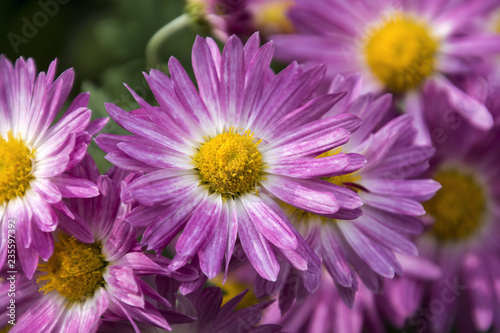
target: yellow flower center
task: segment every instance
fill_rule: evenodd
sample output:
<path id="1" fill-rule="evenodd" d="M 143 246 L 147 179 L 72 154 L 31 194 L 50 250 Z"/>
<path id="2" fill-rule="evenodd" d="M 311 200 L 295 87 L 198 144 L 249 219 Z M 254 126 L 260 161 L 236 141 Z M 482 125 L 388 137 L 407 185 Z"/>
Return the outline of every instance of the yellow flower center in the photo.
<path id="1" fill-rule="evenodd" d="M 294 27 L 287 15 L 288 9 L 294 4 L 294 0 L 277 0 L 273 1 L 267 1 L 257 7 L 253 14 L 254 23 L 256 30 L 262 31 L 267 34 L 278 33 L 291 33 L 294 31 Z"/>
<path id="2" fill-rule="evenodd" d="M 5 324 L 7 325 L 5 326 L 4 327 L 0 329 L 0 333 L 6 333 L 10 331 L 10 330 L 13 326 L 9 324 Z"/>
<path id="3" fill-rule="evenodd" d="M 331 183 L 336 185 L 345 187 L 352 190 L 356 192 L 359 192 L 360 188 L 356 186 L 356 182 L 358 182 L 362 178 L 355 172 L 352 173 L 338 176 L 330 177 L 326 177 L 322 179 L 326 180 Z"/>
<path id="4" fill-rule="evenodd" d="M 324 222 L 336 222 L 336 220 L 319 215 L 309 212 L 304 211 L 300 209 L 285 203 L 280 203 L 281 207 L 288 216 L 293 220 L 301 222 L 306 222 L 312 219 L 317 218 Z M 360 187 L 356 183 L 362 179 L 361 176 L 356 173 L 358 172 L 353 172 L 353 173 L 331 177 L 327 177 L 321 178 L 333 184 L 344 187 L 356 192 L 360 192 Z M 341 152 L 341 148 L 337 148 L 326 152 L 318 156 L 317 158 L 327 157 L 339 154 Z"/>
<path id="5" fill-rule="evenodd" d="M 16 197 L 23 197 L 30 186 L 30 181 L 35 178 L 31 173 L 33 165 L 34 150 L 29 148 L 20 138 L 15 139 L 11 132 L 9 132 L 7 140 L 0 136 L 0 205 Z"/>
<path id="6" fill-rule="evenodd" d="M 434 179 L 441 183 L 442 187 L 432 199 L 423 204 L 427 213 L 435 218 L 435 223 L 431 232 L 438 239 L 444 241 L 458 241 L 469 237 L 475 233 L 481 226 L 486 205 L 484 193 L 481 187 L 478 183 L 472 176 L 456 170 L 448 170 L 437 173 Z"/>
<path id="7" fill-rule="evenodd" d="M 359 192 L 359 188 L 355 184 L 361 180 L 361 176 L 356 173 L 358 172 L 353 172 L 353 173 L 337 176 L 332 177 L 328 177 L 322 178 L 336 185 L 345 187 L 350 189 L 356 192 Z M 337 148 L 326 152 L 318 156 L 317 158 L 334 156 L 341 152 L 341 148 Z"/>
<path id="8" fill-rule="evenodd" d="M 46 263 L 39 263 L 38 270 L 47 274 L 39 276 L 37 282 L 45 281 L 40 290 L 46 292 L 54 290 L 71 301 L 83 301 L 92 296 L 97 288 L 104 285 L 103 272 L 107 265 L 102 252 L 102 247 L 100 243 L 86 244 L 79 242 L 73 237 L 69 237 L 66 235 L 59 235 L 60 241 L 55 243 L 54 253 Z"/>
<path id="9" fill-rule="evenodd" d="M 261 140 L 257 141 L 253 138 L 253 133 L 249 130 L 240 135 L 233 128 L 208 140 L 199 149 L 193 160 L 201 178 L 201 184 L 205 185 L 210 191 L 219 193 L 223 196 L 235 196 L 250 192 L 255 191 L 257 184 L 262 178 L 262 171 L 264 167 L 262 156 L 257 147 Z"/>
<path id="10" fill-rule="evenodd" d="M 376 27 L 371 30 L 366 39 L 364 50 L 367 62 L 372 72 L 384 85 L 389 90 L 395 93 L 401 93 L 419 86 L 425 78 L 431 75 L 434 70 L 436 54 L 438 47 L 438 41 L 431 35 L 429 27 L 423 22 L 418 21 L 402 13 L 397 13 L 384 21 L 381 25 Z"/>
<path id="11" fill-rule="evenodd" d="M 488 30 L 493 33 L 500 33 L 500 9 L 496 9 L 490 16 L 488 22 Z"/>
<path id="12" fill-rule="evenodd" d="M 255 295 L 252 290 L 251 286 L 246 285 L 237 281 L 237 279 L 229 277 L 223 285 L 223 276 L 224 275 L 220 274 L 208 281 L 213 285 L 222 289 L 223 296 L 223 300 L 222 305 L 226 304 L 229 301 L 235 297 L 246 289 L 250 289 L 249 290 L 237 306 L 235 310 L 238 310 L 252 306 L 259 303 L 259 299 Z"/>
<path id="13" fill-rule="evenodd" d="M 306 211 L 304 211 L 296 207 L 280 201 L 279 204 L 282 209 L 288 217 L 292 222 L 304 223 L 307 224 L 314 219 L 318 219 L 322 222 L 325 223 L 329 221 L 332 222 L 336 222 L 336 220 L 319 215 Z"/>

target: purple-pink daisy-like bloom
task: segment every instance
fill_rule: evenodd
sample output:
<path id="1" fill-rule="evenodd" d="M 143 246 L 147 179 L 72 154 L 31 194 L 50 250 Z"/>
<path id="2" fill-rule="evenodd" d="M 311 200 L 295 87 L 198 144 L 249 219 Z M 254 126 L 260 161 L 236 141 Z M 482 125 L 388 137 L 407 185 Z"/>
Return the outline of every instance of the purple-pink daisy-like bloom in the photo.
<path id="1" fill-rule="evenodd" d="M 448 332 L 456 320 L 462 332 L 486 331 L 494 324 L 496 329 L 500 329 L 500 297 L 497 280 L 500 273 L 500 260 L 497 235 L 500 231 L 500 174 L 498 166 L 500 162 L 499 145 L 500 129 L 497 125 L 486 134 L 470 126 L 449 104 L 447 98 L 431 85 L 426 95 L 430 97 L 425 104 L 425 122 L 433 136 L 436 153 L 431 163 L 430 176 L 441 183 L 442 187 L 433 198 L 424 204 L 427 214 L 424 221 L 429 224 L 429 231 L 419 238 L 417 242 L 420 254 L 436 263 L 442 270 L 442 278 L 425 287 L 425 302 L 414 318 L 420 327 L 427 327 L 433 332 Z"/>
<path id="2" fill-rule="evenodd" d="M 99 196 L 87 199 L 75 198 L 65 200 L 67 206 L 75 212 L 73 220 L 61 214 L 57 238 L 52 256 L 45 262 L 40 262 L 37 267 L 37 279 L 30 282 L 38 285 L 41 289 L 22 300 L 25 311 L 17 314 L 15 326 L 11 327 L 10 332 L 96 332 L 102 316 L 106 313 L 129 320 L 135 328 L 135 321 L 148 323 L 167 330 L 171 329 L 166 317 L 155 308 L 146 298 L 152 299 L 169 307 L 169 302 L 139 278 L 143 276 L 158 274 L 167 274 L 165 268 L 170 260 L 146 254 L 142 252 L 136 239 L 136 230 L 124 221 L 123 217 L 130 209 L 130 205 L 123 204 L 120 200 L 120 188 L 136 176 L 112 168 L 107 175 L 100 175 L 91 157 L 87 155 L 78 166 L 72 169 L 73 174 L 90 180 L 96 183 L 100 192 Z M 186 267 L 181 271 L 175 272 L 172 276 L 186 282 L 196 279 L 198 275 L 196 270 Z M 7 295 L 2 295 L 2 300 L 9 302 Z"/>
<path id="3" fill-rule="evenodd" d="M 233 34 L 243 37 L 244 36 L 249 37 L 254 31 L 250 14 L 247 8 L 248 0 L 187 0 L 186 9 L 187 14 L 199 25 L 203 27 L 207 27 L 210 32 L 219 39 L 223 41 L 227 41 L 229 37 Z"/>
<path id="4" fill-rule="evenodd" d="M 91 112 L 87 107 L 89 97 L 88 93 L 77 96 L 63 117 L 51 127 L 51 125 L 69 94 L 73 83 L 74 73 L 72 69 L 68 69 L 55 80 L 56 60 L 51 63 L 48 70 L 37 75 L 34 60 L 19 58 L 14 65 L 5 56 L 0 55 L 0 219 L 1 223 L 0 264 L 3 264 L 7 256 L 8 237 L 14 237 L 18 240 L 17 254 L 24 273 L 31 279 L 39 258 L 47 260 L 53 252 L 53 241 L 50 233 L 56 229 L 58 222 L 56 211 L 61 211 L 72 217 L 61 198 L 90 197 L 98 195 L 97 186 L 88 180 L 75 177 L 63 173 L 78 164 L 85 154 L 92 135 L 96 134 L 106 124 L 107 118 L 90 122 Z M 8 234 L 8 224 L 15 224 L 15 234 Z"/>
<path id="5" fill-rule="evenodd" d="M 275 76 L 269 68 L 273 52 L 272 42 L 259 48 L 259 36 L 255 33 L 244 46 L 236 36 L 229 39 L 221 54 L 213 39 L 197 37 L 193 51 L 193 65 L 199 89 L 199 93 L 176 58 L 169 60 L 170 77 L 156 70 L 145 76 L 160 106 L 152 107 L 131 91 L 144 112 L 127 113 L 113 104 L 107 104 L 107 111 L 116 122 L 134 134 L 130 136 L 102 134 L 95 141 L 107 153 L 106 158 L 123 169 L 148 173 L 125 186 L 122 196 L 125 202 L 138 201 L 142 206 L 135 209 L 126 217 L 136 227 L 147 227 L 140 244 L 159 252 L 181 231 L 170 270 L 180 267 L 198 255 L 202 271 L 210 278 L 218 274 L 225 255 L 227 268 L 237 236 L 249 260 L 263 278 L 273 281 L 277 278 L 280 267 L 278 256 L 300 271 L 319 270 L 319 260 L 290 223 L 270 194 L 289 204 L 314 213 L 333 214 L 342 209 L 357 209 L 362 202 L 354 191 L 322 181 L 318 177 L 341 174 L 359 164 L 359 155 L 342 154 L 321 158 L 314 157 L 349 141 L 350 132 L 359 127 L 360 119 L 351 113 L 320 119 L 345 93 L 329 94 L 315 99 L 311 98 L 323 76 L 323 65 L 303 72 L 297 64 L 292 64 Z"/>
<path id="6" fill-rule="evenodd" d="M 353 333 L 370 332 L 379 333 L 387 332 L 385 323 L 386 319 L 399 328 L 403 328 L 406 320 L 417 308 L 419 304 L 419 299 L 415 297 L 415 287 L 420 285 L 417 282 L 437 279 L 440 273 L 439 269 L 428 261 L 416 257 L 398 256 L 403 266 L 404 276 L 393 279 L 385 279 L 386 288 L 383 294 L 377 295 L 368 290 L 364 284 L 360 283 L 358 294 L 351 307 L 347 306 L 334 286 L 334 282 L 329 274 L 323 273 L 320 287 L 316 293 L 309 295 L 301 302 L 295 302 L 287 313 L 282 316 L 279 307 L 276 303 L 271 305 L 264 313 L 262 324 L 279 324 L 283 326 L 283 330 L 290 333 L 330 333 L 334 332 Z"/>
<path id="7" fill-rule="evenodd" d="M 433 82 L 446 93 L 452 107 L 475 126 L 483 130 L 490 129 L 494 121 L 484 105 L 455 86 L 446 75 L 461 74 L 472 71 L 477 59 L 500 52 L 500 36 L 475 29 L 475 24 L 499 3 L 495 0 L 445 1 L 424 0 L 420 1 L 406 0 L 357 1 L 352 3 L 341 0 L 297 0 L 289 15 L 298 33 L 291 35 L 277 35 L 272 37 L 277 47 L 276 57 L 286 61 L 298 60 L 310 64 L 327 63 L 330 77 L 338 73 L 346 75 L 360 71 L 364 78 L 366 91 L 389 91 L 402 96 L 405 111 L 415 116 L 420 131 L 418 139 L 420 143 L 430 144 L 430 138 L 421 122 L 423 98 L 422 87 L 429 82 Z"/>
<path id="8" fill-rule="evenodd" d="M 266 41 L 271 34 L 280 33 L 289 33 L 293 31 L 293 26 L 287 16 L 288 9 L 294 4 L 294 0 L 235 0 L 187 0 L 186 11 L 193 21 L 204 27 L 208 27 L 209 31 L 220 40 L 226 41 L 233 33 L 243 39 L 249 38 L 254 32 L 259 31 Z"/>
<path id="9" fill-rule="evenodd" d="M 160 294 L 172 304 L 175 304 L 175 310 L 188 318 L 196 319 L 191 322 L 180 322 L 172 327 L 173 333 L 274 333 L 281 332 L 281 326 L 275 324 L 259 325 L 262 317 L 262 313 L 273 301 L 267 301 L 241 308 L 239 307 L 248 290 L 244 290 L 223 304 L 223 289 L 216 287 L 208 287 L 200 288 L 185 296 L 177 293 L 180 284 L 173 279 L 159 275 L 154 283 Z M 98 333 L 110 333 L 119 330 L 124 333 L 133 332 L 132 327 L 127 323 L 120 322 L 104 321 Z M 148 325 L 141 325 L 141 332 L 148 333 L 161 333 L 166 331 Z M 163 305 L 159 304 L 159 309 L 163 308 Z"/>
<path id="10" fill-rule="evenodd" d="M 388 94 L 376 98 L 370 94 L 360 95 L 361 83 L 359 75 L 345 77 L 339 76 L 332 82 L 331 91 L 349 91 L 348 95 L 327 113 L 326 117 L 347 112 L 362 118 L 362 124 L 351 136 L 349 142 L 326 154 L 353 153 L 366 157 L 366 164 L 358 170 L 354 169 L 351 173 L 327 178 L 324 182 L 334 183 L 358 194 L 364 205 L 356 209 L 342 209 L 334 214 L 312 214 L 293 207 L 286 206 L 285 211 L 293 224 L 319 257 L 339 290 L 339 295 L 350 305 L 358 288 L 358 275 L 370 292 L 379 293 L 382 289 L 382 278 L 391 278 L 402 273 L 402 268 L 395 254 L 418 255 L 417 247 L 405 236 L 420 234 L 424 229 L 418 217 L 426 213 L 421 203 L 433 196 L 440 187 L 439 183 L 430 179 L 414 179 L 427 170 L 434 148 L 414 145 L 415 131 L 411 115 L 393 117 L 390 112 L 391 98 Z M 256 295 L 280 293 L 280 308 L 285 312 L 295 297 L 303 298 L 314 289 L 319 283 L 318 276 L 297 272 L 288 265 L 280 273 L 277 283 L 257 283 Z"/>

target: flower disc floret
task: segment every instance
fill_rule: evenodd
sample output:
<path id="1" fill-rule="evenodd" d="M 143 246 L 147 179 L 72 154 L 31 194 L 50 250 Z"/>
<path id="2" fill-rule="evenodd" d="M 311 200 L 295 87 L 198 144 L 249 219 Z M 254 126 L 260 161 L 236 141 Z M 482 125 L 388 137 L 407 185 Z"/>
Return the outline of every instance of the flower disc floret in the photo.
<path id="1" fill-rule="evenodd" d="M 220 134 L 208 140 L 199 149 L 193 159 L 200 176 L 202 184 L 207 186 L 211 192 L 217 192 L 224 196 L 235 196 L 250 192 L 255 191 L 258 182 L 262 177 L 262 172 L 264 165 L 262 156 L 257 147 L 260 142 L 253 138 L 253 133 L 249 130 L 241 134 L 231 128 L 229 131 Z"/>
<path id="2" fill-rule="evenodd" d="M 104 284 L 103 272 L 107 265 L 102 252 L 102 247 L 100 243 L 85 244 L 78 241 L 73 237 L 64 236 L 60 236 L 60 241 L 55 243 L 54 253 L 46 263 L 39 264 L 38 269 L 47 274 L 39 276 L 37 282 L 45 281 L 45 284 L 39 290 L 46 292 L 54 290 L 71 301 L 83 301 L 92 296 L 97 288 Z"/>
<path id="3" fill-rule="evenodd" d="M 433 198 L 424 204 L 425 210 L 436 219 L 431 233 L 440 240 L 445 241 L 458 241 L 469 237 L 475 233 L 482 224 L 484 212 L 486 204 L 485 200 L 485 196 L 481 187 L 473 176 L 464 173 L 456 170 L 445 170 L 437 173 L 434 179 L 441 183 L 442 187 Z"/>
<path id="4" fill-rule="evenodd" d="M 23 197 L 28 189 L 30 188 L 30 181 L 35 178 L 32 174 L 34 154 L 35 152 L 20 139 L 13 136 L 11 131 L 8 134 L 7 140 L 0 136 L 0 205 L 16 197 Z"/>
<path id="5" fill-rule="evenodd" d="M 401 93 L 419 86 L 423 80 L 430 76 L 433 72 L 435 68 L 435 60 L 438 47 L 438 41 L 431 35 L 429 27 L 425 23 L 417 21 L 409 16 L 401 13 L 398 13 L 388 18 L 378 26 L 371 30 L 366 39 L 364 50 L 366 60 L 372 73 L 381 81 L 388 90 L 397 93 Z"/>
<path id="6" fill-rule="evenodd" d="M 264 2 L 255 12 L 254 15 L 254 21 L 255 25 L 258 30 L 268 30 L 269 32 L 286 33 L 290 33 L 294 32 L 294 28 L 293 24 L 287 16 L 287 12 L 290 7 L 294 4 L 294 1 L 286 0 L 279 0 L 275 1 Z"/>

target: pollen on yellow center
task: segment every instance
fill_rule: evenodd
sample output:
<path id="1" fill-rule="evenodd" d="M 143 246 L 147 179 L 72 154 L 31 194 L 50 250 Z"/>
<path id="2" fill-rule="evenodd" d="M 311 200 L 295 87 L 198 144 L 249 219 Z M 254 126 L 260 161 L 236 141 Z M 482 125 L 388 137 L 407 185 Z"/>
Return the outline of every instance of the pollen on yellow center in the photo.
<path id="1" fill-rule="evenodd" d="M 83 301 L 94 294 L 95 290 L 104 284 L 103 272 L 107 265 L 103 255 L 100 243 L 86 244 L 79 242 L 75 238 L 59 234 L 59 242 L 55 242 L 55 246 L 54 253 L 46 263 L 39 264 L 38 270 L 47 274 L 38 276 L 37 283 L 43 283 L 40 290 L 46 292 L 54 290 L 71 301 Z"/>
<path id="2" fill-rule="evenodd" d="M 456 170 L 448 170 L 437 173 L 434 179 L 441 183 L 442 187 L 432 199 L 423 204 L 427 213 L 436 219 L 431 233 L 438 239 L 444 241 L 458 241 L 472 236 L 479 228 L 482 224 L 486 204 L 485 200 L 485 196 L 481 187 L 473 176 L 464 173 Z"/>
<path id="3" fill-rule="evenodd" d="M 278 33 L 291 33 L 294 31 L 294 27 L 287 15 L 287 11 L 295 2 L 291 0 L 276 0 L 272 1 L 266 1 L 256 9 L 253 15 L 254 23 L 256 30 L 263 31 L 267 34 Z"/>
<path id="4" fill-rule="evenodd" d="M 258 181 L 262 179 L 262 173 L 264 166 L 263 158 L 257 147 L 260 142 L 253 137 L 253 133 L 249 130 L 241 134 L 232 128 L 227 131 L 207 140 L 199 149 L 193 159 L 201 179 L 201 184 L 205 185 L 212 192 L 220 193 L 223 196 L 235 196 L 255 191 Z"/>
<path id="5" fill-rule="evenodd" d="M 430 29 L 427 24 L 402 13 L 396 13 L 377 26 L 371 29 L 365 40 L 364 52 L 367 63 L 372 72 L 390 92 L 401 93 L 417 87 L 428 77 L 432 74 L 435 68 L 436 53 L 439 45 L 438 40 L 431 35 Z"/>
<path id="6" fill-rule="evenodd" d="M 7 140 L 0 136 L 0 205 L 16 197 L 23 197 L 30 186 L 30 181 L 35 178 L 32 174 L 33 162 L 35 152 L 23 142 L 20 138 L 15 138 L 10 131 L 7 136 Z"/>

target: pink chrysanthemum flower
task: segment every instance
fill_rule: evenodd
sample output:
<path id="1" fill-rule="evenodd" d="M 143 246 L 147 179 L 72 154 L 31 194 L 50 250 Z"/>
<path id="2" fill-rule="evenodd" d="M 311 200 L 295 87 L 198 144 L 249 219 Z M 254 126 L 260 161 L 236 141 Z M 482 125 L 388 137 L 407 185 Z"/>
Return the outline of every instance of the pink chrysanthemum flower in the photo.
<path id="1" fill-rule="evenodd" d="M 286 61 L 298 60 L 310 64 L 327 63 L 330 76 L 339 73 L 345 75 L 362 71 L 367 91 L 390 91 L 403 97 L 406 112 L 414 115 L 421 131 L 418 141 L 430 145 L 429 133 L 424 132 L 425 127 L 421 124 L 422 86 L 431 81 L 446 93 L 452 107 L 478 128 L 486 130 L 492 126 L 492 118 L 485 106 L 456 87 L 446 76 L 473 71 L 473 65 L 482 57 L 500 52 L 500 36 L 484 32 L 479 32 L 473 27 L 478 19 L 484 19 L 484 15 L 499 3 L 495 0 L 445 1 L 424 0 L 420 1 L 406 0 L 392 0 L 347 2 L 342 0 L 297 0 L 297 5 L 291 9 L 290 16 L 298 33 L 291 35 L 277 35 L 272 37 L 277 47 L 276 57 Z"/>
<path id="2" fill-rule="evenodd" d="M 428 96 L 425 106 L 425 122 L 433 136 L 436 154 L 431 163 L 430 173 L 433 178 L 441 183 L 442 187 L 434 197 L 424 204 L 427 214 L 425 220 L 429 225 L 429 231 L 418 239 L 418 247 L 421 255 L 434 261 L 442 270 L 442 278 L 427 287 L 426 301 L 422 306 L 422 311 L 417 312 L 415 321 L 418 325 L 418 329 L 428 328 L 434 332 L 448 332 L 456 320 L 462 332 L 487 331 L 494 322 L 497 330 L 500 326 L 500 298 L 497 292 L 497 280 L 500 273 L 500 259 L 498 245 L 498 235 L 500 231 L 500 180 L 498 143 L 500 139 L 500 129 L 497 124 L 487 135 L 472 127 L 458 114 L 454 112 L 445 96 L 433 87 L 429 87 Z"/>
<path id="3" fill-rule="evenodd" d="M 228 295 L 224 295 L 224 291 L 217 287 L 208 287 L 200 288 L 187 295 L 181 295 L 176 292 L 179 288 L 179 283 L 172 279 L 159 276 L 154 283 L 160 294 L 172 304 L 175 304 L 176 311 L 181 313 L 179 322 L 171 328 L 173 333 L 274 333 L 281 332 L 281 327 L 275 324 L 259 325 L 263 312 L 273 301 L 266 301 L 248 306 L 242 305 L 245 296 L 249 290 L 244 290 L 224 301 Z M 132 333 L 133 329 L 129 324 L 121 322 L 104 321 L 98 333 L 109 333 L 118 331 L 126 333 Z M 164 333 L 165 331 L 149 325 L 141 325 L 141 333 Z M 185 318 L 192 318 L 189 323 Z M 159 309 L 163 308 L 163 305 L 159 304 Z"/>
<path id="4" fill-rule="evenodd" d="M 166 317 L 144 298 L 148 297 L 170 307 L 170 303 L 140 279 L 141 275 L 166 274 L 165 265 L 169 263 L 169 259 L 148 255 L 142 252 L 136 240 L 136 230 L 123 220 L 124 215 L 130 210 L 130 206 L 120 202 L 120 188 L 135 177 L 113 169 L 101 177 L 92 159 L 87 155 L 78 166 L 73 169 L 73 173 L 86 178 L 98 184 L 100 195 L 89 199 L 76 199 L 66 200 L 67 205 L 76 212 L 74 221 L 65 216 L 65 221 L 60 221 L 60 227 L 65 231 L 57 234 L 58 239 L 54 244 L 54 254 L 45 262 L 40 262 L 37 267 L 36 282 L 39 287 L 38 292 L 22 299 L 18 305 L 25 308 L 25 312 L 17 314 L 15 326 L 11 327 L 10 332 L 96 332 L 103 314 L 107 311 L 111 315 L 127 319 L 136 327 L 135 321 L 148 323 L 167 330 L 171 329 Z M 198 278 L 196 270 L 185 268 L 181 271 L 174 273 L 174 277 L 189 281 Z M 9 301 L 6 294 L 1 296 L 2 301 Z"/>
<path id="5" fill-rule="evenodd" d="M 318 269 L 317 258 L 286 218 L 270 194 L 290 204 L 315 213 L 333 214 L 342 209 L 355 209 L 362 203 L 355 192 L 327 182 L 318 187 L 319 177 L 340 174 L 351 167 L 351 156 L 343 153 L 319 159 L 314 157 L 349 141 L 350 132 L 359 127 L 359 118 L 349 113 L 319 120 L 345 93 L 330 94 L 314 99 L 310 99 L 322 78 L 324 67 L 317 67 L 304 72 L 294 63 L 275 76 L 268 67 L 274 51 L 271 42 L 259 48 L 259 38 L 256 33 L 245 45 L 235 36 L 229 39 L 221 55 L 213 39 L 197 38 L 193 51 L 193 65 L 199 88 L 199 93 L 175 57 L 169 60 L 170 77 L 154 69 L 146 78 L 159 103 L 159 107 L 150 106 L 133 92 L 144 113 L 128 113 L 111 104 L 106 105 L 111 117 L 135 135 L 130 136 L 100 135 L 96 140 L 111 162 L 124 169 L 148 172 L 128 185 L 121 196 L 128 202 L 136 200 L 143 206 L 133 210 L 126 219 L 134 225 L 147 227 L 141 242 L 150 249 L 160 251 L 182 230 L 171 267 L 180 267 L 197 255 L 203 272 L 211 278 L 218 274 L 225 254 L 227 267 L 237 236 L 248 258 L 261 276 L 269 280 L 276 280 L 280 268 L 278 255 L 300 271 Z"/>
<path id="6" fill-rule="evenodd" d="M 394 118 L 390 115 L 391 96 L 385 95 L 375 98 L 370 94 L 359 96 L 361 84 L 359 76 L 351 76 L 345 79 L 339 75 L 333 82 L 331 91 L 349 91 L 348 95 L 331 109 L 325 116 L 347 112 L 362 118 L 362 125 L 351 136 L 349 142 L 325 155 L 330 155 L 345 152 L 357 157 L 362 168 L 351 169 L 351 173 L 326 178 L 323 182 L 336 184 L 358 194 L 364 205 L 356 209 L 341 209 L 335 214 L 313 214 L 285 205 L 285 211 L 292 222 L 322 260 L 323 264 L 339 290 L 339 294 L 348 304 L 352 304 L 355 292 L 358 288 L 358 275 L 369 290 L 376 293 L 382 290 L 382 277 L 391 278 L 402 273 L 401 266 L 394 253 L 417 255 L 417 247 L 405 236 L 421 234 L 423 227 L 418 217 L 426 213 L 420 203 L 433 196 L 440 187 L 439 183 L 429 179 L 414 179 L 428 169 L 429 160 L 433 153 L 433 148 L 414 145 L 414 139 L 416 135 L 411 116 L 405 115 Z M 293 270 L 283 270 L 274 286 L 269 282 L 256 288 L 256 294 L 259 298 L 264 291 L 273 294 L 281 290 L 280 306 L 284 312 L 295 297 L 308 295 L 302 289 L 312 292 L 319 282 L 318 277 L 311 274 L 298 274 Z"/>
<path id="7" fill-rule="evenodd" d="M 15 221 L 15 228 L 17 243 L 17 254 L 24 272 L 30 279 L 35 269 L 39 256 L 46 261 L 51 255 L 53 250 L 53 241 L 50 232 L 55 230 L 59 221 L 55 211 L 62 211 L 71 216 L 61 199 L 76 197 L 92 197 L 98 194 L 97 187 L 91 181 L 64 174 L 82 159 L 93 134 L 97 133 L 105 124 L 108 118 L 89 123 L 92 112 L 86 107 L 89 99 L 88 94 L 81 94 L 73 102 L 63 117 L 51 127 L 51 125 L 69 94 L 73 83 L 74 73 L 72 69 L 65 71 L 54 81 L 56 61 L 52 62 L 48 70 L 37 75 L 34 61 L 30 58 L 26 62 L 22 57 L 17 60 L 14 67 L 5 56 L 0 55 L 0 219 L 1 223 L 0 264 L 3 264 L 7 256 L 7 238 L 9 221 Z"/>
<path id="8" fill-rule="evenodd" d="M 290 333 L 331 333 L 335 332 L 352 333 L 360 333 L 365 332 L 382 333 L 387 332 L 387 320 L 399 328 L 403 328 L 406 320 L 417 308 L 419 304 L 419 299 L 415 297 L 415 287 L 421 286 L 421 281 L 434 280 L 439 276 L 439 269 L 427 261 L 417 257 L 398 256 L 403 266 L 404 275 L 396 279 L 386 280 L 386 291 L 380 295 L 373 294 L 361 282 L 358 294 L 352 306 L 348 307 L 343 301 L 335 287 L 334 282 L 328 274 L 323 274 L 320 287 L 316 293 L 308 296 L 301 303 L 295 302 L 287 313 L 282 316 L 278 306 L 275 302 L 265 311 L 262 323 L 267 324 L 279 324 L 283 326 L 283 330 Z"/>
<path id="9" fill-rule="evenodd" d="M 215 36 L 222 41 L 226 41 L 233 34 L 249 37 L 254 31 L 250 14 L 247 8 L 247 4 L 248 0 L 240 0 L 236 1 L 230 0 L 187 0 L 186 11 L 190 18 L 203 27 L 205 27 Z"/>
<path id="10" fill-rule="evenodd" d="M 187 0 L 186 11 L 193 21 L 202 26 L 207 27 L 209 31 L 219 39 L 225 42 L 233 34 L 245 39 L 251 36 L 254 32 L 259 31 L 262 36 L 266 39 L 272 34 L 277 33 L 289 33 L 293 31 L 293 26 L 287 15 L 288 9 L 294 4 L 294 0 L 242 0 L 238 1 L 226 0 Z"/>

